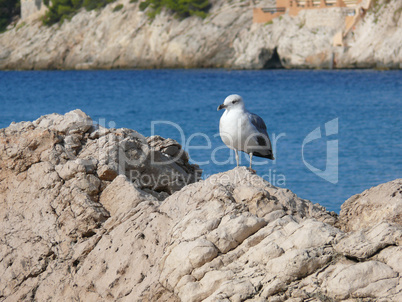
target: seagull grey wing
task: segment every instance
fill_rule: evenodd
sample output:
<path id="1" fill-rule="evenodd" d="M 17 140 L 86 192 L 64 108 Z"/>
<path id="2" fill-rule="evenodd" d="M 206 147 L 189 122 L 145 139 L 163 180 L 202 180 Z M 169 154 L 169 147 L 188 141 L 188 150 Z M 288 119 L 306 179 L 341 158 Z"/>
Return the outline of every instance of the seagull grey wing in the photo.
<path id="1" fill-rule="evenodd" d="M 255 127 L 258 131 L 259 132 L 267 135 L 268 136 L 267 132 L 267 128 L 265 123 L 261 117 L 257 115 L 252 113 L 248 113 L 249 118 L 251 122 Z"/>
<path id="2" fill-rule="evenodd" d="M 267 128 L 265 123 L 261 117 L 257 115 L 252 113 L 248 113 L 249 119 L 259 133 L 261 133 L 261 136 L 258 135 L 256 138 L 258 145 L 262 147 L 266 147 L 266 149 L 257 152 L 253 152 L 254 155 L 271 159 L 274 159 L 272 152 L 272 148 L 269 136 L 267 132 Z"/>

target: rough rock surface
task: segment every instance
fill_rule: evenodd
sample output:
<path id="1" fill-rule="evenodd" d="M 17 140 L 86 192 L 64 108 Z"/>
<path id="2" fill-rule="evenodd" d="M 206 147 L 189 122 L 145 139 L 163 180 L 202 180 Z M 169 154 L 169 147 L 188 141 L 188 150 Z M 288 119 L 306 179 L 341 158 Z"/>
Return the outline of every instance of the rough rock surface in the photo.
<path id="1" fill-rule="evenodd" d="M 158 204 L 158 199 L 162 200 L 188 183 L 194 182 L 199 175 L 198 167 L 189 164 L 186 155 L 178 149 L 173 153 L 166 154 L 158 150 L 159 144 L 164 147 L 176 143 L 171 140 L 158 139 L 152 147 L 147 143 L 147 139 L 135 131 L 127 129 L 106 129 L 92 124 L 92 120 L 80 110 L 75 110 L 63 115 L 53 114 L 44 116 L 33 122 L 21 122 L 0 130 L 0 278 L 0 300 L 14 301 L 36 299 L 43 301 L 50 297 L 59 301 L 63 300 L 64 290 L 74 290 L 74 284 L 70 278 L 80 262 L 98 243 L 105 231 L 103 224 L 117 218 L 122 211 L 126 214 L 140 203 Z M 179 158 L 174 162 L 169 162 L 174 157 Z M 162 160 L 166 165 L 158 165 Z"/>
<path id="2" fill-rule="evenodd" d="M 383 184 L 377 186 L 355 195 L 351 197 L 342 205 L 339 220 L 339 227 L 346 231 L 353 231 L 374 226 L 375 225 L 380 222 L 385 221 L 402 225 L 402 179 L 396 179 L 396 180 Z"/>
<path id="3" fill-rule="evenodd" d="M 49 28 L 41 24 L 40 20 L 20 21 L 15 27 L 0 35 L 0 69 L 45 69 L 138 68 L 215 67 L 256 69 L 282 66 L 288 68 L 328 68 L 332 65 L 336 68 L 400 68 L 402 63 L 402 21 L 401 14 L 402 2 L 398 0 L 378 0 L 366 16 L 345 39 L 345 47 L 332 47 L 335 34 L 345 29 L 345 17 L 347 13 L 346 9 L 334 8 L 301 11 L 297 17 L 290 17 L 287 13 L 268 24 L 252 24 L 253 3 L 258 7 L 272 6 L 274 1 L 215 0 L 207 18 L 192 17 L 180 20 L 164 11 L 153 20 L 149 20 L 145 12 L 139 10 L 139 1 L 119 0 L 98 11 L 82 11 L 61 25 L 57 24 Z M 113 12 L 113 8 L 120 3 L 125 6 L 118 12 Z"/>
<path id="4" fill-rule="evenodd" d="M 347 233 L 336 227 L 339 223 L 337 215 L 328 212 L 321 206 L 299 198 L 289 190 L 275 187 L 243 167 L 234 169 L 185 186 L 183 182 L 174 182 L 174 175 L 181 179 L 193 175 L 188 182 L 195 181 L 198 174 L 176 142 L 156 136 L 146 139 L 133 130 L 96 128 L 82 111 L 76 110 L 63 115 L 47 115 L 33 122 L 21 122 L 0 131 L 0 301 L 289 301 L 402 301 L 402 225 L 384 215 L 371 224 Z M 175 158 L 173 163 L 167 163 L 163 169 L 154 167 L 149 155 L 138 161 L 147 152 L 164 161 Z M 143 181 L 153 176 L 169 180 L 163 185 L 157 180 L 150 185 Z M 130 182 L 131 170 L 137 171 Z"/>

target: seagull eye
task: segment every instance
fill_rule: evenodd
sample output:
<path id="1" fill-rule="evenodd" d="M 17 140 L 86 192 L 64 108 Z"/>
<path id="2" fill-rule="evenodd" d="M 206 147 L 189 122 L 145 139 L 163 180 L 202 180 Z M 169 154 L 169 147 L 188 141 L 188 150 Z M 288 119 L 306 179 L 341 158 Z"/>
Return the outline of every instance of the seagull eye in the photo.
<path id="1" fill-rule="evenodd" d="M 231 102 L 233 103 L 231 104 L 235 104 L 239 102 L 236 100 Z"/>

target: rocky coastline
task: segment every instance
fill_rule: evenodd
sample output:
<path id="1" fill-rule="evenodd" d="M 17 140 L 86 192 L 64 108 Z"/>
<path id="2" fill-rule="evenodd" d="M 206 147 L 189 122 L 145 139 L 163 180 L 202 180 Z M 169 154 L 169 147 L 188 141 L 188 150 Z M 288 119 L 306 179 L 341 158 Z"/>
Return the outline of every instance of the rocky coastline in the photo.
<path id="1" fill-rule="evenodd" d="M 286 68 L 365 68 L 400 69 L 402 65 L 402 2 L 397 0 L 378 0 L 365 16 L 345 38 L 343 46 L 333 46 L 334 36 L 345 27 L 346 10 L 334 7 L 316 10 L 303 10 L 296 16 L 283 15 L 268 23 L 253 23 L 253 6 L 275 5 L 274 1 L 229 1 L 215 0 L 205 20 L 195 16 L 180 20 L 167 12 L 163 12 L 150 21 L 145 11 L 139 10 L 139 1 L 119 0 L 100 10 L 87 12 L 83 9 L 70 20 L 48 27 L 43 25 L 39 18 L 30 18 L 20 21 L 7 31 L 0 34 L 0 69 L 9 70 L 88 69 L 157 68 L 220 68 L 243 69 Z M 118 5 L 122 7 L 118 12 L 113 9 Z"/>
<path id="2" fill-rule="evenodd" d="M 201 172 L 198 167 L 189 163 L 187 155 L 176 141 L 156 136 L 147 138 L 131 129 L 108 129 L 93 124 L 91 118 L 79 109 L 62 115 L 54 114 L 43 116 L 32 122 L 14 123 L 0 132 L 0 301 L 276 301 L 402 301 L 402 178 L 383 184 L 351 197 L 342 206 L 340 215 L 326 211 L 324 207 L 300 198 L 289 190 L 276 187 L 242 167 L 214 175 L 204 180 L 199 179 Z"/>

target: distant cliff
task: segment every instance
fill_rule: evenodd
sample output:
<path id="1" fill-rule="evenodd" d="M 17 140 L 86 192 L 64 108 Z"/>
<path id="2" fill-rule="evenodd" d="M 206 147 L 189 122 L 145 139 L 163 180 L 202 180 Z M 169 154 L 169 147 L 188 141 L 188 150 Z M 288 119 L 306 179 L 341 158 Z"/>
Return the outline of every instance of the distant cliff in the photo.
<path id="1" fill-rule="evenodd" d="M 165 12 L 158 14 L 154 20 L 150 20 L 145 12 L 139 10 L 139 1 L 130 4 L 130 0 L 119 0 L 98 11 L 81 11 L 69 21 L 49 27 L 43 26 L 40 20 L 33 18 L 17 23 L 14 28 L 0 35 L 0 69 L 97 69 L 120 68 L 197 68 L 202 67 L 246 69 L 255 69 L 281 67 L 292 68 L 401 68 L 402 64 L 402 2 L 398 0 L 377 0 L 365 16 L 345 38 L 343 47 L 333 47 L 334 36 L 345 27 L 345 10 L 340 8 L 317 9 L 301 11 L 298 16 L 292 17 L 286 14 L 267 23 L 253 24 L 252 1 L 228 1 L 215 0 L 207 17 L 203 19 L 195 16 L 180 20 Z M 262 7 L 267 1 L 253 1 Z M 123 5 L 122 9 L 115 11 L 116 5 Z"/>

